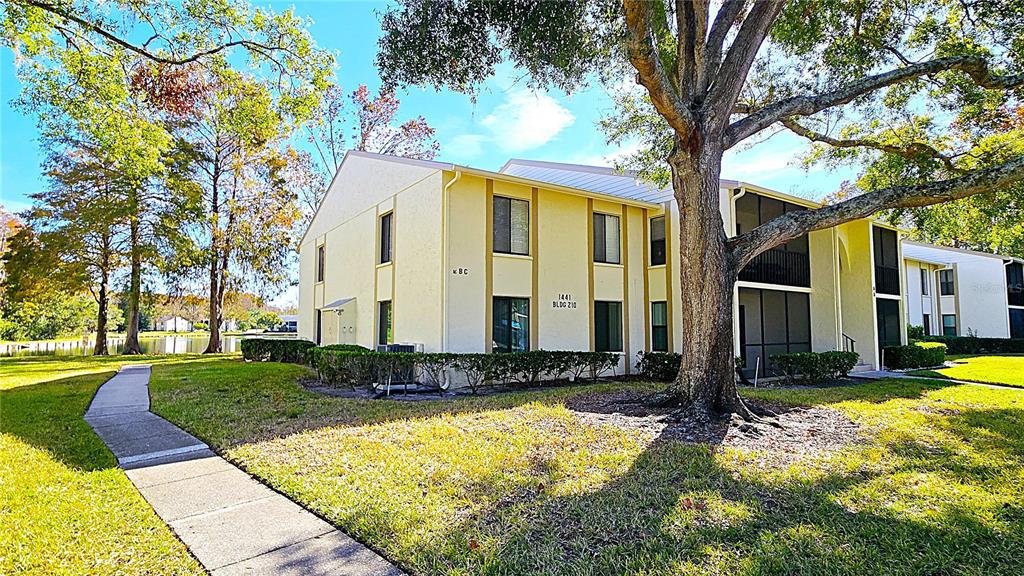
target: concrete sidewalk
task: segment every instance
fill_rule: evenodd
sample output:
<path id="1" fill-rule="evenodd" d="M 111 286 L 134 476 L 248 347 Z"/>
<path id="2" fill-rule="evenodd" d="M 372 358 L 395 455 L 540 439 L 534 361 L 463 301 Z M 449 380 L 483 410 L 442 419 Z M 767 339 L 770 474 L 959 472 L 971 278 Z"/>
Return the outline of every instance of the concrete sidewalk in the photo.
<path id="1" fill-rule="evenodd" d="M 268 488 L 215 454 L 203 442 L 149 411 L 149 365 L 123 367 L 116 376 L 100 387 L 84 418 L 115 455 L 133 483 L 162 519 L 170 526 L 207 570 L 214 574 L 275 574 L 402 575 L 401 571 L 370 550 L 282 495 Z"/>

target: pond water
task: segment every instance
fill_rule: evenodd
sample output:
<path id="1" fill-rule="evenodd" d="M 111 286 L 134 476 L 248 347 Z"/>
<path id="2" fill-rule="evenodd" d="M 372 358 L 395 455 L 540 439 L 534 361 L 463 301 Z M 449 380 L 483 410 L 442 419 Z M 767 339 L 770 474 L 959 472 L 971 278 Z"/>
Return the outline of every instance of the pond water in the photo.
<path id="1" fill-rule="evenodd" d="M 95 337 L 78 340 L 0 343 L 0 356 L 61 355 L 91 355 L 95 344 Z M 145 354 L 197 354 L 204 352 L 209 340 L 209 334 L 187 334 L 147 336 L 143 333 L 140 337 L 140 343 Z M 294 334 L 236 335 L 222 336 L 223 351 L 227 353 L 240 351 L 239 343 L 242 339 L 253 336 L 285 338 L 295 338 Z M 120 354 L 124 347 L 125 338 L 108 338 L 108 346 L 110 354 Z"/>

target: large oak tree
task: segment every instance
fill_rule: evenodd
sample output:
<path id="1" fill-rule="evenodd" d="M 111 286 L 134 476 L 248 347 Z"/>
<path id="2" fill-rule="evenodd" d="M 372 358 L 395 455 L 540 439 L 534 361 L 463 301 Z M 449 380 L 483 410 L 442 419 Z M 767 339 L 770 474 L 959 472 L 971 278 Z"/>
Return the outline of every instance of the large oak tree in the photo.
<path id="1" fill-rule="evenodd" d="M 740 270 L 760 253 L 807 233 L 896 208 L 926 206 L 998 189 L 1024 179 L 1024 156 L 1014 156 L 984 167 L 962 167 L 933 140 L 963 129 L 980 135 L 987 129 L 982 121 L 957 126 L 958 110 L 988 102 L 1011 106 L 1019 96 L 1024 79 L 1024 16 L 1019 2 L 994 0 L 963 2 L 947 0 L 853 1 L 839 0 L 655 0 L 566 1 L 404 0 L 385 14 L 378 65 L 393 84 L 424 84 L 472 93 L 506 60 L 526 71 L 536 87 L 553 86 L 570 91 L 596 78 L 612 84 L 634 78 L 644 89 L 643 103 L 657 112 L 658 133 L 668 134 L 662 156 L 680 213 L 679 249 L 683 320 L 677 340 L 683 343 L 679 375 L 661 399 L 696 414 L 732 412 L 751 417 L 735 388 L 732 323 L 734 283 Z M 936 161 L 947 168 L 930 171 L 927 177 L 889 185 L 818 209 L 787 213 L 733 239 L 726 236 L 718 204 L 722 154 L 753 137 L 784 128 L 830 147 L 871 149 L 897 157 Z M 934 130 L 925 137 L 884 138 L 885 127 L 869 122 L 883 108 L 889 111 L 884 117 L 935 114 Z M 841 128 L 852 119 L 864 128 L 855 135 L 844 134 Z"/>

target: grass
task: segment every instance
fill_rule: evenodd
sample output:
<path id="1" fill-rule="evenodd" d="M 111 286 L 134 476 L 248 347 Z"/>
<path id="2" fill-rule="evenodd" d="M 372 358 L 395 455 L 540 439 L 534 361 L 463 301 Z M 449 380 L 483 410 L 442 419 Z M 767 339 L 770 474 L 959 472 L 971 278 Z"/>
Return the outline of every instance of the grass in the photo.
<path id="1" fill-rule="evenodd" d="M 110 377 L 122 359 L 39 358 L 0 358 L 0 532 L 0 574 L 203 574 L 203 570 L 134 488 L 109 451 L 81 418 L 98 387 Z"/>
<path id="2" fill-rule="evenodd" d="M 559 389 L 444 402 L 363 401 L 316 396 L 295 383 L 308 373 L 302 367 L 207 358 L 155 366 L 151 390 L 156 411 L 206 440 L 237 463 L 417 574 L 909 574 L 1022 574 L 1024 566 L 1024 391 L 913 380 L 891 380 L 846 387 L 792 390 L 748 389 L 745 394 L 791 404 L 831 406 L 861 424 L 865 441 L 843 451 L 781 467 L 766 466 L 759 454 L 649 438 L 607 425 L 586 425 L 564 404 L 571 395 L 623 385 Z"/>
<path id="3" fill-rule="evenodd" d="M 955 362 L 954 366 L 937 370 L 923 370 L 911 372 L 916 376 L 950 379 L 1024 387 L 1024 354 L 1008 354 L 999 356 L 983 355 L 973 356 L 969 355 L 951 356 L 947 357 Z"/>

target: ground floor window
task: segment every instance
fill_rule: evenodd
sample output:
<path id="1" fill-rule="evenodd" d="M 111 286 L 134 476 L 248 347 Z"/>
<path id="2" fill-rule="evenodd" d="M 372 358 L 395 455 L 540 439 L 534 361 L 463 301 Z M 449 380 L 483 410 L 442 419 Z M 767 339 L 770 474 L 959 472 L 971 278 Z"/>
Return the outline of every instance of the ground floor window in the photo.
<path id="1" fill-rule="evenodd" d="M 796 292 L 742 288 L 739 291 L 740 336 L 741 351 L 747 376 L 771 374 L 770 357 L 780 354 L 811 351 L 811 340 L 809 294 Z"/>
<path id="2" fill-rule="evenodd" d="M 377 344 L 383 346 L 389 344 L 393 340 L 392 327 L 392 305 L 391 301 L 380 301 L 378 304 L 378 333 Z"/>
<path id="3" fill-rule="evenodd" d="M 1010 338 L 1024 338 L 1024 308 L 1017 309 L 1013 308 L 1009 310 L 1010 328 Z"/>
<path id="4" fill-rule="evenodd" d="M 957 323 L 955 314 L 942 314 L 943 336 L 957 336 Z"/>
<path id="5" fill-rule="evenodd" d="M 321 344 L 322 334 L 322 310 L 316 310 L 315 317 L 315 342 L 318 346 Z"/>
<path id="6" fill-rule="evenodd" d="M 931 323 L 930 318 L 930 314 L 923 314 L 923 330 L 925 335 L 931 335 L 931 330 L 930 325 Z"/>
<path id="7" fill-rule="evenodd" d="M 521 352 L 530 350 L 530 311 L 529 298 L 494 297 L 493 304 L 492 351 L 497 352 Z"/>
<path id="8" fill-rule="evenodd" d="M 651 302 L 652 324 L 652 350 L 660 352 L 668 352 L 668 324 L 667 301 Z"/>
<path id="9" fill-rule="evenodd" d="M 623 350 L 622 339 L 622 303 L 609 301 L 595 301 L 595 350 L 601 352 L 619 352 Z"/>

